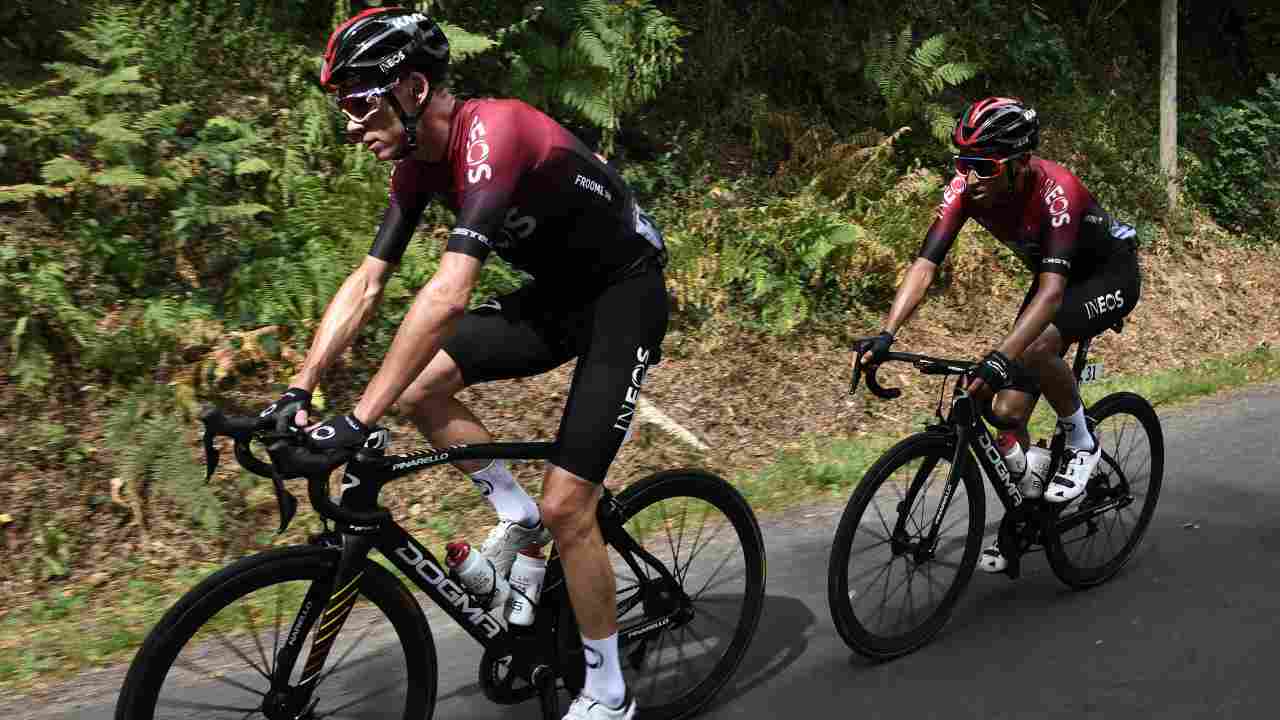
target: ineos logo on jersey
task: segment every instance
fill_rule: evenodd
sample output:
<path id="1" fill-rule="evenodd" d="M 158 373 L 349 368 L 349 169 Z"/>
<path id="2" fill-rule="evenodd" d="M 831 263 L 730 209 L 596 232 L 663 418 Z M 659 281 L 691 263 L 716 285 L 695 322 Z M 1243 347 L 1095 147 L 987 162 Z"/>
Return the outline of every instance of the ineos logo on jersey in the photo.
<path id="1" fill-rule="evenodd" d="M 1085 308 L 1089 318 L 1092 319 L 1100 315 L 1110 311 L 1122 309 L 1124 306 L 1124 300 L 1122 296 L 1122 290 L 1118 290 L 1114 292 L 1101 295 L 1085 302 Z"/>
<path id="2" fill-rule="evenodd" d="M 1049 209 L 1052 226 L 1056 228 L 1071 222 L 1069 212 L 1069 202 L 1062 186 L 1049 179 L 1044 182 L 1043 190 L 1045 202 Z"/>
<path id="3" fill-rule="evenodd" d="M 311 433 L 311 438 L 318 440 L 328 440 L 334 437 L 337 431 L 331 426 L 326 425 L 318 428 Z"/>
<path id="4" fill-rule="evenodd" d="M 486 162 L 490 154 L 490 146 L 486 138 L 486 129 L 480 118 L 476 117 L 473 121 L 469 133 L 469 137 L 466 152 L 468 167 L 467 176 L 469 184 L 474 184 L 492 178 L 492 167 Z"/>
<path id="5" fill-rule="evenodd" d="M 937 217 L 942 217 L 946 207 L 952 204 L 956 198 L 963 194 L 967 187 L 967 182 L 962 176 L 956 175 L 950 182 L 944 191 L 942 203 L 939 206 L 936 213 Z"/>
<path id="6" fill-rule="evenodd" d="M 625 393 L 620 413 L 617 417 L 613 428 L 626 432 L 630 427 L 635 411 L 641 386 L 645 377 L 651 352 L 643 347 L 638 347 L 636 353 L 636 363 L 631 372 L 630 384 Z"/>
<path id="7" fill-rule="evenodd" d="M 511 207 L 505 217 L 503 229 L 508 236 L 510 240 L 524 240 L 533 234 L 537 226 L 536 218 L 526 215 L 520 215 L 521 209 L 517 207 Z"/>

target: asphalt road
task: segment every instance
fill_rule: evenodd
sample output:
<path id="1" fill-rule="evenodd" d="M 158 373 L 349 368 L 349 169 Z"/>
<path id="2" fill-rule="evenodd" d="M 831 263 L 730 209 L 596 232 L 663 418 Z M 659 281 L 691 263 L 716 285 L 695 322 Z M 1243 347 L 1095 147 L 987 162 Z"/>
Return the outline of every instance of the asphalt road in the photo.
<path id="1" fill-rule="evenodd" d="M 826 604 L 827 555 L 842 506 L 817 506 L 762 520 L 769 557 L 768 596 L 761 626 L 741 669 L 704 718 L 774 718 L 799 712 L 811 717 L 904 718 L 1275 718 L 1280 703 L 1280 485 L 1280 384 L 1251 388 L 1161 413 L 1167 452 L 1165 479 L 1159 506 L 1143 547 L 1123 572 L 1110 583 L 1088 591 L 1071 591 L 1056 580 L 1039 554 L 1027 560 L 1019 581 L 977 573 L 948 626 L 934 642 L 909 657 L 872 665 L 851 653 L 836 634 Z M 441 621 L 432 609 L 441 674 L 436 718 L 460 719 L 537 718 L 535 704 L 501 708 L 486 701 L 475 684 L 479 650 L 469 638 Z M 0 713 L 7 717 L 104 719 L 112 717 L 124 667 L 91 673 L 39 697 L 0 699 Z M 192 688 L 192 701 L 217 697 L 213 688 Z"/>

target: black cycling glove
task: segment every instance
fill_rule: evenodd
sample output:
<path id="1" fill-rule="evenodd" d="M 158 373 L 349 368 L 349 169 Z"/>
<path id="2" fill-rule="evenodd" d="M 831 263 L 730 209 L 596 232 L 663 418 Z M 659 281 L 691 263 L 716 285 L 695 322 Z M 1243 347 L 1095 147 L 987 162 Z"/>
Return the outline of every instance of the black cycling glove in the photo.
<path id="1" fill-rule="evenodd" d="M 339 457 L 348 457 L 357 450 L 368 440 L 371 429 L 352 414 L 348 414 L 328 420 L 313 428 L 307 433 L 307 444 L 313 450 L 330 455 L 335 460 Z"/>
<path id="2" fill-rule="evenodd" d="M 867 354 L 864 364 L 869 365 L 874 365 L 883 362 L 889 351 L 891 346 L 895 339 L 894 335 L 886 330 L 874 337 L 868 339 Z"/>
<path id="3" fill-rule="evenodd" d="M 312 393 L 302 388 L 290 387 L 277 401 L 260 412 L 258 416 L 262 418 L 271 417 L 275 418 L 278 431 L 282 432 L 292 427 L 294 418 L 298 410 L 303 410 L 310 414 L 311 410 Z"/>
<path id="4" fill-rule="evenodd" d="M 970 372 L 971 377 L 980 378 L 993 391 L 998 391 L 1009 385 L 1012 380 L 1012 363 L 1004 354 L 997 350 L 991 350 L 980 363 L 974 366 Z"/>

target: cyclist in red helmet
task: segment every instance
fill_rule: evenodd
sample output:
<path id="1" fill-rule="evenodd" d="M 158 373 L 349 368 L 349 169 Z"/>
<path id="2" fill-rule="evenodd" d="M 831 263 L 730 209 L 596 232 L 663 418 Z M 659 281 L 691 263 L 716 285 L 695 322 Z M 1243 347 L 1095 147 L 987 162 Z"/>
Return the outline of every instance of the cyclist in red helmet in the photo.
<path id="1" fill-rule="evenodd" d="M 458 100 L 446 89 L 449 46 L 442 30 L 425 15 L 402 7 L 364 10 L 334 30 L 325 52 L 321 81 L 335 95 L 350 138 L 365 145 L 379 160 L 395 162 L 387 209 L 368 256 L 329 303 L 303 366 L 287 393 L 269 411 L 306 424 L 311 390 L 369 320 L 427 205 L 436 198 L 458 214 L 437 271 L 417 295 L 382 364 L 352 412 L 309 428 L 311 446 L 339 464 L 366 440 L 370 428 L 395 402 L 436 447 L 493 442 L 485 427 L 454 395 L 469 384 L 540 374 L 574 359 L 578 360 L 539 505 L 519 486 L 503 461 L 458 463 L 492 504 L 500 520 L 480 549 L 505 576 L 519 549 L 555 539 L 587 657 L 585 684 L 566 717 L 623 720 L 635 717 L 636 704 L 624 682 L 618 656 L 615 577 L 595 518 L 601 482 L 630 429 L 644 375 L 659 360 L 668 317 L 664 240 L 618 173 L 550 117 L 519 101 L 494 99 Z M 515 292 L 467 310 L 483 262 L 493 252 L 534 278 Z"/>
<path id="2" fill-rule="evenodd" d="M 1082 404 L 1071 369 L 1063 359 L 1067 345 L 1103 332 L 1131 312 L 1140 297 L 1140 277 L 1134 228 L 1114 221 L 1070 170 L 1034 154 L 1039 144 L 1039 122 L 1036 111 L 1015 98 L 990 97 L 969 105 L 958 117 L 952 140 L 956 148 L 955 169 L 918 256 L 899 287 L 881 335 L 875 337 L 869 363 L 887 352 L 896 334 L 916 310 L 963 224 L 971 217 L 1017 254 L 1034 277 L 1008 336 L 983 358 L 967 388 L 978 397 L 996 391 L 995 413 L 1020 422 L 1018 430 L 1001 438 L 1004 447 L 1015 440 L 1025 449 L 1029 442 L 1026 426 L 1041 389 L 1058 415 L 1058 432 L 1066 433 L 1065 463 L 1052 474 L 1047 487 L 1039 487 L 1029 472 L 1021 484 L 1022 495 L 1062 504 L 1080 497 L 1100 458 L 1101 448 L 1087 427 Z M 995 546 L 984 551 L 981 567 L 989 572 L 1001 572 L 1008 564 Z"/>

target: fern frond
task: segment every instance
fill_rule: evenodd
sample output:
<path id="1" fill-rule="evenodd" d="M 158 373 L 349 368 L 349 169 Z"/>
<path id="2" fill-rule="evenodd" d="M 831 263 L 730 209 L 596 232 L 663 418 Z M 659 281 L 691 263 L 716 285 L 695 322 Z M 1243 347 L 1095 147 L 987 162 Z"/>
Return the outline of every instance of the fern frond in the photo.
<path id="1" fill-rule="evenodd" d="M 65 155 L 48 161 L 42 165 L 42 176 L 47 183 L 63 183 L 78 180 L 89 173 L 89 168 L 73 158 Z"/>
<path id="2" fill-rule="evenodd" d="M 945 35 L 939 34 L 929 38 L 920 45 L 913 54 L 912 60 L 915 65 L 922 69 L 931 69 L 938 65 L 944 56 L 947 48 L 948 42 Z"/>
<path id="3" fill-rule="evenodd" d="M 178 124 L 191 113 L 192 104 L 188 102 L 177 103 L 165 105 L 147 112 L 139 120 L 135 126 L 137 130 L 145 135 L 160 133 L 170 133 L 175 130 Z"/>
<path id="4" fill-rule="evenodd" d="M 118 113 L 110 113 L 102 116 L 95 122 L 87 128 L 88 132 L 96 136 L 104 142 L 123 146 L 137 146 L 143 144 L 144 140 L 142 135 L 125 126 L 125 115 Z"/>
<path id="5" fill-rule="evenodd" d="M 93 182 L 99 186 L 123 189 L 146 189 L 149 184 L 149 178 L 131 167 L 117 166 L 92 175 Z"/>
<path id="6" fill-rule="evenodd" d="M 483 53 L 497 46 L 498 42 L 494 39 L 484 35 L 470 32 L 450 23 L 443 22 L 439 24 L 449 40 L 451 58 L 455 62 Z"/>

